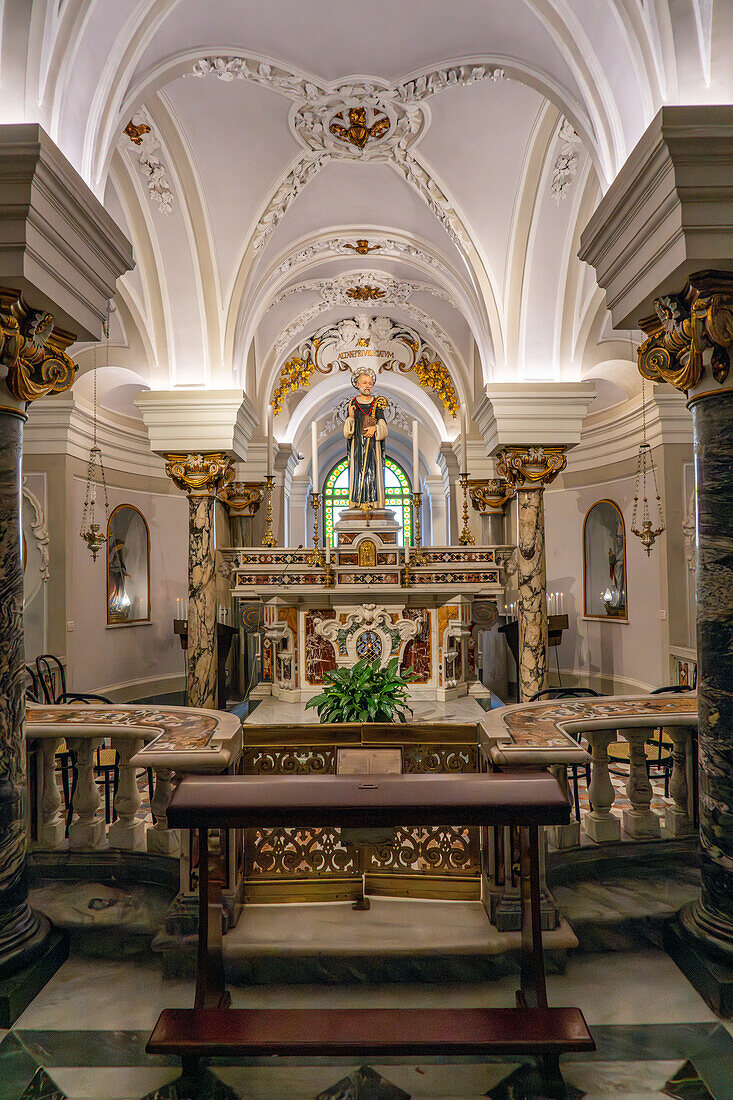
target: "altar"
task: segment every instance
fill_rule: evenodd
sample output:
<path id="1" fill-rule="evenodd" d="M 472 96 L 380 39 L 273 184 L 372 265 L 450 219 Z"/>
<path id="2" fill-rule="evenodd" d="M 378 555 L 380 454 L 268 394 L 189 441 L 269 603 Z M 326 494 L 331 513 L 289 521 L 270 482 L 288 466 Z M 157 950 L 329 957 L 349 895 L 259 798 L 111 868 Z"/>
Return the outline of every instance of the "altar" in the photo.
<path id="1" fill-rule="evenodd" d="M 335 526 L 335 545 L 323 551 L 266 547 L 233 548 L 221 551 L 233 601 L 252 607 L 253 600 L 260 603 L 263 634 L 262 683 L 254 690 L 255 698 L 270 695 L 282 701 L 301 702 L 321 692 L 328 671 L 351 666 L 365 657 L 384 664 L 396 656 L 401 669 L 412 668 L 416 676 L 410 690 L 413 698 L 448 700 L 471 694 L 489 696 L 478 675 L 481 631 L 491 628 L 502 612 L 506 566 L 514 548 L 506 546 L 436 546 L 424 548 L 397 545 L 397 525 L 388 509 L 370 512 L 346 511 Z"/>

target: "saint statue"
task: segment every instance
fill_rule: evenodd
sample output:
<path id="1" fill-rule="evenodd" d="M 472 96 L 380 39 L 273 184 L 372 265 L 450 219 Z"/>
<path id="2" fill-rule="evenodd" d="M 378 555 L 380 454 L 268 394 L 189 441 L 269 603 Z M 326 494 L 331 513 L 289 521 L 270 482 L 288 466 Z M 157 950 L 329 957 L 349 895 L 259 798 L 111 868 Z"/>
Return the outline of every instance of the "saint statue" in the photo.
<path id="1" fill-rule="evenodd" d="M 385 457 L 383 443 L 388 433 L 384 411 L 387 407 L 387 400 L 383 397 L 373 397 L 372 392 L 377 377 L 371 368 L 357 368 L 352 375 L 352 384 L 358 391 L 358 396 L 351 400 L 343 431 L 347 441 L 349 466 L 349 507 L 353 509 L 385 509 Z"/>

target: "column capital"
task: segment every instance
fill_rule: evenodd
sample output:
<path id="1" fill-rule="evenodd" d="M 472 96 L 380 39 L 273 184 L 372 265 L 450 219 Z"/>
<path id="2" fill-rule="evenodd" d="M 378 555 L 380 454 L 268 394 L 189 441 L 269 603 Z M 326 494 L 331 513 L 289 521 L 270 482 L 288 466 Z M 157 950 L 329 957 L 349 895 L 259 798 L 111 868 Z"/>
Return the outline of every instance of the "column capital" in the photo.
<path id="1" fill-rule="evenodd" d="M 233 480 L 235 471 L 229 454 L 218 452 L 199 453 L 168 453 L 163 455 L 165 462 L 165 471 L 177 487 L 191 496 L 216 495 Z"/>
<path id="2" fill-rule="evenodd" d="M 496 464 L 497 474 L 511 484 L 515 490 L 543 488 L 552 482 L 555 478 L 568 465 L 564 447 L 526 446 L 511 445 L 503 448 L 496 454 Z"/>
<path id="3" fill-rule="evenodd" d="M 251 517 L 255 515 L 258 511 L 264 495 L 264 482 L 255 482 L 233 481 L 221 488 L 218 493 L 219 498 L 226 506 L 230 515 Z"/>
<path id="4" fill-rule="evenodd" d="M 63 392 L 72 386 L 78 368 L 65 351 L 74 341 L 74 335 L 55 328 L 53 316 L 49 312 L 30 308 L 17 290 L 0 287 L 0 372 L 4 372 L 4 381 L 10 393 L 16 400 L 27 404 L 52 392 Z"/>
<path id="5" fill-rule="evenodd" d="M 510 481 L 505 478 L 469 480 L 468 484 L 469 494 L 473 508 L 481 515 L 504 515 L 506 505 L 515 495 L 515 490 Z"/>
<path id="6" fill-rule="evenodd" d="M 733 343 L 733 272 L 704 271 L 691 275 L 682 293 L 663 295 L 654 300 L 655 315 L 641 320 L 638 324 L 647 336 L 638 351 L 638 368 L 643 377 L 655 382 L 665 382 L 693 397 L 699 395 L 711 396 L 732 387 L 730 347 Z"/>

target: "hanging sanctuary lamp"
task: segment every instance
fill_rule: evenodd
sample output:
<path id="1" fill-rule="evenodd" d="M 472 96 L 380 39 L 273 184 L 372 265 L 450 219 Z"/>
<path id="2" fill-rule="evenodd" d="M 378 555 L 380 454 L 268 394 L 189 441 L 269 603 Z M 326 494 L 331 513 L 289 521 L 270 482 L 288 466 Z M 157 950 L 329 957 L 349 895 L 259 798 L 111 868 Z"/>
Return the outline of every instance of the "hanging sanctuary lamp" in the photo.
<path id="1" fill-rule="evenodd" d="M 85 542 L 95 562 L 98 553 L 108 538 L 106 534 L 109 517 L 109 508 L 106 481 L 101 450 L 97 443 L 97 348 L 95 344 L 93 366 L 93 439 L 90 451 L 84 503 L 80 535 Z M 98 484 L 101 484 L 104 497 L 104 530 L 95 521 L 95 506 Z M 109 346 L 111 306 L 108 302 L 106 324 L 102 325 L 106 342 L 106 365 L 109 366 Z"/>
<path id="2" fill-rule="evenodd" d="M 651 449 L 646 437 L 645 396 L 644 378 L 642 375 L 642 442 L 640 443 L 637 461 L 631 531 L 639 537 L 648 557 L 656 539 L 665 529 L 663 511 Z M 658 525 L 654 528 L 649 503 L 647 482 L 649 477 L 655 494 Z M 642 499 L 641 512 L 641 530 L 638 525 L 639 502 L 640 494 Z"/>

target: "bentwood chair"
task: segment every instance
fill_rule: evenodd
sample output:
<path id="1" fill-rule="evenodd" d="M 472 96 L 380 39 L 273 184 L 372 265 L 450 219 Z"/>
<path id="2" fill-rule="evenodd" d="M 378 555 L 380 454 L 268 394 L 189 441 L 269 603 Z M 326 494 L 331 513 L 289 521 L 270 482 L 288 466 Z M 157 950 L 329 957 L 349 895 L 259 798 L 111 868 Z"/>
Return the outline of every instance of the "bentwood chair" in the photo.
<path id="1" fill-rule="evenodd" d="M 575 688 L 570 687 L 566 688 L 559 687 L 545 689 L 535 694 L 530 701 L 569 699 L 577 699 L 599 697 L 599 693 L 592 689 L 579 687 Z M 568 764 L 567 769 L 572 782 L 573 795 L 576 819 L 580 822 L 581 816 L 579 794 L 579 770 L 582 769 L 586 783 L 586 788 L 590 787 L 591 777 L 590 764 Z M 577 744 L 581 744 L 581 734 L 572 735 Z"/>
<path id="2" fill-rule="evenodd" d="M 59 695 L 66 692 L 65 670 L 60 660 L 52 654 L 45 654 L 37 657 L 35 663 L 45 702 L 49 704 L 56 704 Z"/>

